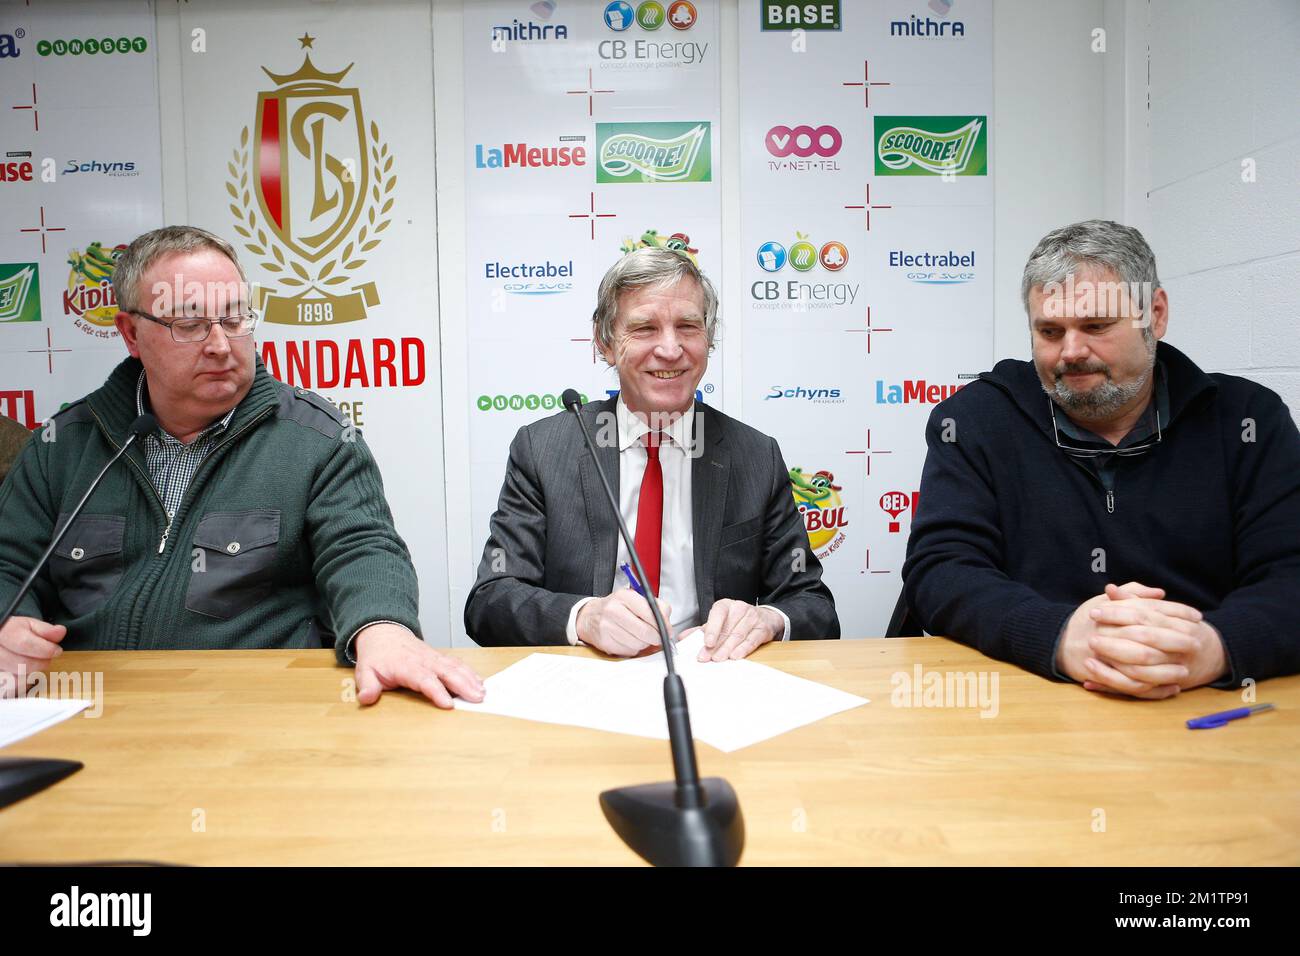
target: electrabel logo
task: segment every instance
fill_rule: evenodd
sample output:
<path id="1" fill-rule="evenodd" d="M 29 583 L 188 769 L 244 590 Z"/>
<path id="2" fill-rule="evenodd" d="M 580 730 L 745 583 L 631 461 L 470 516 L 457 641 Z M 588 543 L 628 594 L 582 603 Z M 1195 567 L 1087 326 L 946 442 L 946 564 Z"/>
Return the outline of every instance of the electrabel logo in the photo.
<path id="1" fill-rule="evenodd" d="M 772 385 L 764 397 L 764 401 L 791 399 L 817 404 L 843 404 L 845 400 L 839 387 L 813 386 L 805 386 L 787 387 L 779 385 Z"/>
<path id="2" fill-rule="evenodd" d="M 897 404 L 935 404 L 947 399 L 966 384 L 941 384 L 929 383 L 924 379 L 913 380 L 907 379 L 900 383 L 889 384 L 878 378 L 875 384 L 875 403 L 892 405 Z"/>
<path id="3" fill-rule="evenodd" d="M 796 271 L 809 272 L 819 265 L 827 271 L 838 272 L 846 266 L 848 261 L 848 249 L 841 241 L 828 241 L 819 248 L 809 240 L 805 234 L 796 231 L 797 240 L 788 250 L 778 242 L 771 241 L 763 243 L 757 251 L 757 262 L 764 271 L 772 273 L 778 272 L 788 263 Z"/>
<path id="4" fill-rule="evenodd" d="M 841 0 L 832 0 L 828 2 L 790 2 L 786 0 L 761 0 L 761 30 L 766 32 L 799 29 L 807 31 L 838 31 L 842 30 L 841 15 Z"/>
<path id="5" fill-rule="evenodd" d="M 573 290 L 573 260 L 557 264 L 548 259 L 541 262 L 521 263 L 507 263 L 492 261 L 485 263 L 484 275 L 487 280 L 505 280 L 503 287 L 508 294 L 534 296 L 566 293 Z"/>
<path id="6" fill-rule="evenodd" d="M 933 19 L 927 16 L 921 17 L 914 14 L 905 20 L 890 21 L 890 35 L 894 37 L 948 38 L 965 36 L 965 25 L 963 21 L 955 20 Z M 930 0 L 928 7 L 941 18 L 947 16 L 953 5 L 952 0 Z"/>
<path id="7" fill-rule="evenodd" d="M 619 0 L 607 4 L 602 15 L 608 29 L 617 32 L 627 31 L 634 23 L 645 31 L 656 31 L 666 23 L 676 30 L 687 31 L 695 24 L 698 18 L 697 7 L 689 0 L 674 0 L 666 5 L 658 0 L 644 0 L 633 9 L 632 4 Z"/>
<path id="8" fill-rule="evenodd" d="M 974 249 L 964 254 L 955 251 L 935 252 L 909 252 L 902 250 L 890 250 L 889 255 L 889 266 L 891 270 L 906 270 L 905 275 L 908 280 L 922 284 L 943 285 L 965 283 L 975 278 L 976 255 Z"/>
<path id="9" fill-rule="evenodd" d="M 878 116 L 874 118 L 876 153 L 874 168 L 876 175 L 963 176 L 983 176 L 988 173 L 986 116 Z"/>
<path id="10" fill-rule="evenodd" d="M 530 19 L 522 21 L 515 17 L 511 23 L 493 26 L 491 36 L 494 44 L 509 42 L 527 42 L 561 40 L 568 40 L 568 28 L 566 24 L 539 23 Z M 549 21 L 556 8 L 555 0 L 538 0 L 529 7 L 531 12 L 544 21 Z"/>
<path id="11" fill-rule="evenodd" d="M 27 32 L 19 26 L 11 33 L 0 33 L 0 58 L 18 58 L 21 54 L 21 49 L 17 46 L 17 41 L 25 38 Z"/>
<path id="12" fill-rule="evenodd" d="M 15 182 L 33 182 L 33 166 L 30 160 L 32 155 L 31 151 L 20 151 L 16 150 L 6 152 L 4 162 L 0 162 L 0 183 Z"/>
<path id="13" fill-rule="evenodd" d="M 555 410 L 563 407 L 561 396 L 550 394 L 524 394 L 500 395 L 480 395 L 476 401 L 477 409 L 485 412 Z M 586 404 L 588 400 L 587 395 L 580 395 L 581 404 Z"/>
<path id="14" fill-rule="evenodd" d="M 139 175 L 135 161 L 109 161 L 93 160 L 84 162 L 73 159 L 69 159 L 59 174 L 64 176 L 76 174 L 96 173 L 113 177 L 133 177 Z"/>
<path id="15" fill-rule="evenodd" d="M 839 165 L 830 159 L 839 153 L 843 144 L 843 136 L 836 127 L 828 125 L 817 126 L 801 125 L 793 127 L 779 125 L 771 128 L 765 136 L 764 144 L 768 152 L 774 159 L 768 161 L 768 169 L 799 172 L 812 171 L 834 172 L 840 169 Z"/>
<path id="16" fill-rule="evenodd" d="M 585 144 L 586 136 L 560 136 L 559 141 L 570 145 L 542 147 L 532 146 L 526 143 L 508 143 L 498 147 L 481 144 L 475 144 L 475 168 L 480 169 L 491 169 L 569 167 L 586 166 L 587 156 L 585 145 L 572 145 L 578 143 Z"/>

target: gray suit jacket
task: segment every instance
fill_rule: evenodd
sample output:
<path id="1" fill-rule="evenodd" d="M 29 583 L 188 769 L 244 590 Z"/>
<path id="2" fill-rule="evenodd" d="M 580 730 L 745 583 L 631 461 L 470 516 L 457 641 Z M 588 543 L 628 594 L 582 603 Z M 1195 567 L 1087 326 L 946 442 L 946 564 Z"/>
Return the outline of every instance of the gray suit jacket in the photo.
<path id="1" fill-rule="evenodd" d="M 463 614 L 468 635 L 483 646 L 565 644 L 567 619 L 573 605 L 584 597 L 609 595 L 617 558 L 618 526 L 572 412 L 566 411 L 522 427 L 512 442 L 506 476 L 478 572 Z M 692 461 L 693 552 L 698 603 L 702 622 L 717 599 L 728 598 L 776 606 L 791 619 L 791 639 L 838 639 L 840 630 L 832 595 L 821 579 L 821 565 L 810 547 L 790 489 L 788 474 L 776 440 L 699 402 L 695 424 L 703 452 Z M 581 410 L 617 499 L 619 468 L 617 442 L 600 442 L 599 426 L 614 421 L 615 400 L 586 404 Z"/>

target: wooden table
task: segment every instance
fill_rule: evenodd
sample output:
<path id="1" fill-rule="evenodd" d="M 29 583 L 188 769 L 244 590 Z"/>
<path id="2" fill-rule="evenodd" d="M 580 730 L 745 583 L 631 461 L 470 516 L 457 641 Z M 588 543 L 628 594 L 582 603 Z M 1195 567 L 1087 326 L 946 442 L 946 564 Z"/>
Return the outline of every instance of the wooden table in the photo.
<path id="1" fill-rule="evenodd" d="M 0 812 L 0 861 L 141 859 L 199 864 L 626 864 L 640 862 L 609 829 L 596 802 L 600 790 L 671 776 L 666 742 L 478 714 L 441 712 L 411 694 L 389 693 L 370 709 L 343 699 L 350 671 L 336 667 L 329 651 L 68 652 L 56 661 L 60 672 L 104 672 L 103 716 L 74 719 L 5 749 L 3 755 L 44 755 L 82 760 L 86 768 L 48 790 Z M 1300 676 L 1264 682 L 1257 695 L 1280 709 L 1211 731 L 1185 730 L 1185 718 L 1239 705 L 1240 694 L 1201 689 L 1161 703 L 1117 699 L 1050 682 L 941 638 L 769 644 L 754 659 L 872 699 L 870 704 L 729 755 L 699 744 L 702 774 L 725 776 L 738 791 L 746 820 L 745 864 L 1114 864 L 1189 865 L 1300 864 Z M 901 672 L 912 679 L 919 663 L 923 675 L 970 672 L 998 675 L 998 715 L 981 718 L 979 707 L 903 707 L 890 704 Z M 532 651 L 525 649 L 478 649 L 456 652 L 487 676 Z"/>

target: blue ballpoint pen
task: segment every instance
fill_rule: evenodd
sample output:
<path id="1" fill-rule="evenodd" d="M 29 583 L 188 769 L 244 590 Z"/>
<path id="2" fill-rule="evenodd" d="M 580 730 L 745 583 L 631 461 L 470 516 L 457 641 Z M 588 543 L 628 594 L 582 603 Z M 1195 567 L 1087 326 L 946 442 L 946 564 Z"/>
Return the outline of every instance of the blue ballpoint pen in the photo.
<path id="1" fill-rule="evenodd" d="M 1274 704 L 1266 703 L 1253 706 L 1229 710 L 1199 717 L 1189 719 L 1185 722 L 1189 729 L 1207 729 L 1220 727 L 1233 720 L 1246 717 L 1261 711 L 1274 709 Z"/>
<path id="2" fill-rule="evenodd" d="M 621 565 L 621 569 L 626 576 L 632 589 L 639 595 L 644 596 L 645 592 L 635 577 L 629 565 L 625 563 Z"/>

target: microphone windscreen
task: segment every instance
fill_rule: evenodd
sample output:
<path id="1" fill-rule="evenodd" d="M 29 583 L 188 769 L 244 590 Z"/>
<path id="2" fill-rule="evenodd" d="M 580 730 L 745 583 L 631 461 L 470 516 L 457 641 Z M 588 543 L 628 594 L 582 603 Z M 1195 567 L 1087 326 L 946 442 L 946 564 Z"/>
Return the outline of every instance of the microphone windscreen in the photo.
<path id="1" fill-rule="evenodd" d="M 571 410 L 576 410 L 581 404 L 580 394 L 574 389 L 570 388 L 565 390 L 562 394 L 562 403 L 565 408 Z"/>
<path id="2" fill-rule="evenodd" d="M 128 435 L 139 437 L 144 437 L 152 433 L 159 427 L 156 419 L 152 414 L 145 413 L 136 418 L 129 427 L 128 431 Z"/>

